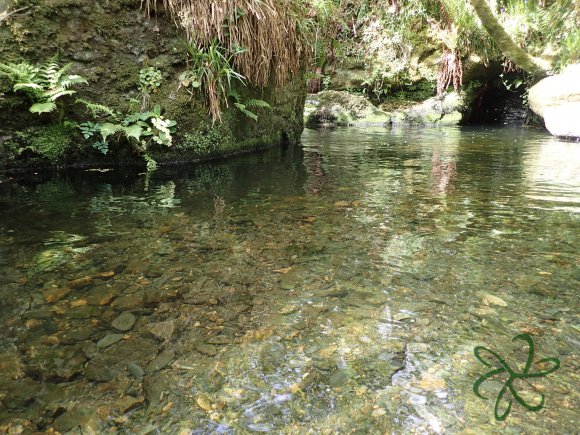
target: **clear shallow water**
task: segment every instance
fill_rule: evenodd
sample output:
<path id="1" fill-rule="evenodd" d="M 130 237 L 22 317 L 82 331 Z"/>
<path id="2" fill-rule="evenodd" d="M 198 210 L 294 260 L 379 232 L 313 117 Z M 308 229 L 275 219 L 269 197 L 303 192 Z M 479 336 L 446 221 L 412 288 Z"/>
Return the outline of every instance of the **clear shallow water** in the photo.
<path id="1" fill-rule="evenodd" d="M 0 343 L 0 430 L 114 431 L 133 433 L 347 433 L 575 433 L 578 426 L 578 321 L 580 189 L 580 149 L 577 143 L 564 142 L 529 130 L 418 130 L 352 129 L 304 133 L 302 147 L 283 149 L 180 170 L 162 169 L 149 176 L 111 172 L 79 172 L 0 183 L 0 282 L 2 339 Z M 512 337 L 528 332 L 537 346 L 534 361 L 551 356 L 561 360 L 560 369 L 544 378 L 517 382 L 518 391 L 532 403 L 544 393 L 546 408 L 532 413 L 515 402 L 506 422 L 495 421 L 493 403 L 507 377 L 495 376 L 481 389 L 491 400 L 480 400 L 471 389 L 477 378 L 490 370 L 473 357 L 474 346 L 486 346 L 523 371 L 528 349 Z"/>

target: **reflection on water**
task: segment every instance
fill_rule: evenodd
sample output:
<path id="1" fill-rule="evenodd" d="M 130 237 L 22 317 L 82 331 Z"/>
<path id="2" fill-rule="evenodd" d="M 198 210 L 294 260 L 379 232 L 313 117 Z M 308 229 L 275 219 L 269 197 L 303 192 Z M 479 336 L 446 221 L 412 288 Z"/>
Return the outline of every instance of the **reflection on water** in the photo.
<path id="1" fill-rule="evenodd" d="M 0 431 L 21 431 L 177 433 L 329 433 L 359 431 L 364 433 L 575 432 L 578 401 L 578 343 L 577 289 L 580 273 L 578 252 L 580 184 L 578 146 L 526 130 L 396 129 L 305 131 L 302 147 L 282 149 L 189 168 L 160 170 L 147 177 L 119 172 L 80 172 L 0 183 L 0 280 L 2 340 L 0 346 Z M 491 346 L 517 366 L 525 349 L 510 340 L 523 331 L 535 337 L 538 358 L 559 357 L 563 366 L 550 376 L 517 386 L 524 397 L 546 396 L 546 409 L 534 413 L 515 405 L 505 423 L 494 420 L 493 400 L 484 401 L 473 394 L 472 384 L 487 369 L 472 356 L 475 345 Z M 503 383 L 501 379 L 485 382 L 485 395 L 495 398 Z"/>

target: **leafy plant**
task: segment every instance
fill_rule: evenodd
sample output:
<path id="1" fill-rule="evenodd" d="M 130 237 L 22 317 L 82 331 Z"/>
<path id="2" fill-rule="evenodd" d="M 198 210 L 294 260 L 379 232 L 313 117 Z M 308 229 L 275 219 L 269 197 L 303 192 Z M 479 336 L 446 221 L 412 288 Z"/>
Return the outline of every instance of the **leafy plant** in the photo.
<path id="1" fill-rule="evenodd" d="M 270 105 L 265 101 L 258 99 L 251 99 L 243 100 L 241 96 L 236 90 L 230 89 L 227 95 L 235 99 L 234 106 L 238 108 L 243 114 L 255 121 L 258 119 L 258 115 L 255 113 L 249 110 L 249 108 L 270 108 Z"/>
<path id="2" fill-rule="evenodd" d="M 73 94 L 77 91 L 70 89 L 72 86 L 80 84 L 88 84 L 87 80 L 80 75 L 68 74 L 68 72 L 72 66 L 72 62 L 61 68 L 55 61 L 50 61 L 40 66 L 35 66 L 25 62 L 19 64 L 9 63 L 0 63 L 0 75 L 6 76 L 13 83 L 13 91 L 23 91 L 32 101 L 33 103 L 28 110 L 33 113 L 48 113 L 57 109 L 57 100 L 64 96 Z"/>
<path id="3" fill-rule="evenodd" d="M 162 74 L 160 70 L 154 67 L 145 67 L 140 70 L 139 75 L 140 90 L 144 93 L 153 93 L 157 92 L 161 84 L 162 80 Z"/>
<path id="4" fill-rule="evenodd" d="M 98 138 L 91 146 L 105 154 L 109 152 L 109 138 L 115 136 L 119 139 L 123 138 L 130 142 L 134 148 L 146 160 L 148 169 L 152 170 L 157 164 L 147 153 L 149 146 L 152 142 L 167 146 L 172 146 L 172 135 L 175 131 L 176 122 L 165 118 L 161 113 L 161 106 L 155 106 L 152 111 L 138 112 L 123 116 L 106 107 L 82 100 L 77 100 L 88 108 L 96 110 L 92 113 L 100 113 L 106 115 L 103 122 L 85 122 L 80 124 L 79 128 L 85 139 Z"/>
<path id="5" fill-rule="evenodd" d="M 221 45 L 217 39 L 214 39 L 208 46 L 200 47 L 190 44 L 188 46 L 189 57 L 188 62 L 188 69 L 179 76 L 180 87 L 183 87 L 191 93 L 196 90 L 201 90 L 205 95 L 212 121 L 221 120 L 221 106 L 222 102 L 227 105 L 227 101 L 228 93 L 231 88 L 232 80 L 236 80 L 244 84 L 245 77 L 235 71 L 232 65 L 232 61 L 235 56 L 244 52 L 245 50 L 239 47 L 229 52 Z"/>

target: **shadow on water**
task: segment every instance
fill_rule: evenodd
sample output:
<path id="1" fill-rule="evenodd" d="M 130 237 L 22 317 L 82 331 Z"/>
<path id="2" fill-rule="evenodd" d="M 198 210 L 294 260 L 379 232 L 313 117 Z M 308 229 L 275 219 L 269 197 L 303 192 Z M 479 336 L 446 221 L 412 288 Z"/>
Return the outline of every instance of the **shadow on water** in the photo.
<path id="1" fill-rule="evenodd" d="M 144 433 L 345 432 L 441 433 L 454 432 L 574 432 L 578 399 L 578 345 L 577 290 L 579 281 L 578 228 L 580 217 L 580 157 L 576 146 L 527 129 L 351 129 L 305 131 L 302 146 L 275 149 L 218 163 L 161 169 L 153 173 L 80 171 L 24 177 L 0 184 L 0 281 L 2 340 L 0 346 L 0 431 L 123 431 Z M 483 401 L 473 394 L 472 385 L 485 369 L 473 356 L 474 346 L 487 345 L 517 361 L 525 360 L 524 349 L 510 340 L 522 332 L 534 336 L 540 357 L 560 358 L 562 367 L 546 379 L 533 380 L 517 388 L 531 400 L 543 391 L 547 406 L 539 413 L 514 406 L 506 422 L 495 421 L 492 401 Z M 485 385 L 487 395 L 496 397 L 502 385 L 499 378 Z"/>

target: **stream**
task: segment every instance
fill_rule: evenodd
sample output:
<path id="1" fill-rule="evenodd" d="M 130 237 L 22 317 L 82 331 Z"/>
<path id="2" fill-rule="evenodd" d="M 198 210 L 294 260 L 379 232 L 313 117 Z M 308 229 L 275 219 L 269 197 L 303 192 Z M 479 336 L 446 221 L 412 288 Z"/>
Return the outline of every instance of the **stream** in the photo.
<path id="1" fill-rule="evenodd" d="M 580 145 L 527 128 L 365 129 L 305 130 L 301 146 L 272 149 L 219 162 L 163 168 L 148 174 L 120 168 L 17 175 L 0 185 L 0 432 L 233 434 L 244 433 L 319 434 L 350 433 L 440 434 L 447 433 L 577 433 L 580 390 L 578 291 L 580 284 Z M 501 389 L 509 379 L 505 371 L 483 380 L 480 391 L 487 401 L 474 394 L 473 385 L 484 374 L 502 366 L 491 350 L 518 373 L 549 371 L 558 359 L 559 368 L 546 376 L 514 380 L 513 389 L 531 408 L 545 398 L 543 409 L 532 411 Z M 513 401 L 505 421 L 495 417 L 496 398 L 503 411 Z M 528 368 L 529 344 L 519 334 L 530 336 L 536 348 Z M 473 353 L 478 345 L 487 348 L 483 365 Z"/>

